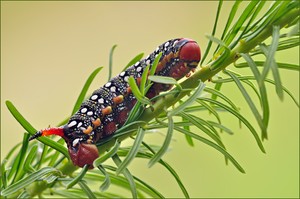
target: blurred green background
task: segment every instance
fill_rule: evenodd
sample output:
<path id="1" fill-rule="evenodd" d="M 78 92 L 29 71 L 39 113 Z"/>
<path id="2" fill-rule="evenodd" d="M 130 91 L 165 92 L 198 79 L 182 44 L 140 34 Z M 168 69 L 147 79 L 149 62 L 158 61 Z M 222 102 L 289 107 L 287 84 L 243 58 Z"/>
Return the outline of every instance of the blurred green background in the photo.
<path id="1" fill-rule="evenodd" d="M 1 2 L 1 160 L 14 145 L 22 140 L 24 131 L 6 109 L 5 100 L 11 100 L 26 118 L 38 129 L 54 126 L 70 114 L 76 99 L 87 77 L 96 67 L 105 66 L 92 85 L 91 92 L 107 81 L 109 51 L 114 44 L 118 44 L 114 56 L 114 66 L 113 75 L 117 75 L 130 59 L 140 52 L 150 53 L 160 44 L 169 39 L 179 37 L 186 37 L 195 39 L 204 51 L 208 41 L 204 35 L 210 33 L 213 26 L 218 2 L 75 2 Z M 278 99 L 273 86 L 268 86 L 271 115 L 269 129 L 269 140 L 264 142 L 268 154 L 261 154 L 251 134 L 245 127 L 238 129 L 238 122 L 230 117 L 223 120 L 223 124 L 228 124 L 236 131 L 233 136 L 223 134 L 222 138 L 229 151 L 246 170 L 246 174 L 239 173 L 232 165 L 226 166 L 223 157 L 215 150 L 201 143 L 196 143 L 194 148 L 189 147 L 182 134 L 176 132 L 169 152 L 163 158 L 175 168 L 192 197 L 299 197 L 299 110 L 286 94 L 284 103 Z M 157 165 L 148 170 L 146 161 L 135 160 L 130 166 L 132 173 L 151 184 L 168 197 L 182 197 L 181 191 L 175 181 L 164 168 Z M 283 84 L 299 99 L 299 72 L 281 71 Z M 223 89 L 223 93 L 239 102 L 243 115 L 251 114 L 237 89 L 232 83 Z M 282 62 L 299 63 L 299 47 L 291 50 L 276 53 L 276 59 Z M 215 36 L 220 36 L 233 2 L 224 2 L 219 24 L 220 32 Z M 145 140 L 154 143 L 162 143 L 163 137 L 161 133 L 146 135 Z M 249 70 L 238 70 L 242 73 L 249 73 Z M 195 128 L 194 132 L 201 133 Z M 253 124 L 257 126 L 254 119 Z"/>

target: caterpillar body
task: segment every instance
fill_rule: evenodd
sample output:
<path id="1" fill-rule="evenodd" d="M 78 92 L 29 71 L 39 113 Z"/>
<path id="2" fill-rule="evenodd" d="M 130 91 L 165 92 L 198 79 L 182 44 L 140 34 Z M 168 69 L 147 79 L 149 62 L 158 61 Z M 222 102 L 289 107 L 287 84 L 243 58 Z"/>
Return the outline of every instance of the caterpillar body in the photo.
<path id="1" fill-rule="evenodd" d="M 197 43 L 193 40 L 185 38 L 178 38 L 169 40 L 161 45 L 152 53 L 145 58 L 139 61 L 109 81 L 104 86 L 93 92 L 89 99 L 83 102 L 78 111 L 71 117 L 66 125 L 59 127 L 42 129 L 28 139 L 31 140 L 41 136 L 53 135 L 53 134 L 61 136 L 67 144 L 69 155 L 74 165 L 81 167 L 88 164 L 89 168 L 93 168 L 93 162 L 98 156 L 98 150 L 95 144 L 100 140 L 111 135 L 124 124 L 130 111 L 137 101 L 130 88 L 128 83 L 128 79 L 131 75 L 138 83 L 144 70 L 147 65 L 152 65 L 155 58 L 159 53 L 163 53 L 156 68 L 155 75 L 172 77 L 177 80 L 189 74 L 191 70 L 197 67 L 201 56 L 200 49 Z M 151 98 L 157 95 L 162 91 L 170 90 L 170 85 L 154 83 L 147 92 L 146 96 Z"/>

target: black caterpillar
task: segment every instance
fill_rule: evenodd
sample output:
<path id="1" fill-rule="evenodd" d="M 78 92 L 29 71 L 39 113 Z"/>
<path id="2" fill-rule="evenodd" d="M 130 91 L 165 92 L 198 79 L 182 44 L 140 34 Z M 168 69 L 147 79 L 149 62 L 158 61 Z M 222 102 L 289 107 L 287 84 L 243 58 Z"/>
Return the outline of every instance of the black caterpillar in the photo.
<path id="1" fill-rule="evenodd" d="M 136 98 L 132 93 L 128 83 L 128 79 L 131 75 L 139 83 L 141 77 L 144 70 L 147 65 L 151 66 L 156 56 L 160 53 L 163 53 L 156 68 L 155 75 L 172 77 L 178 80 L 187 75 L 196 68 L 200 60 L 201 55 L 199 46 L 195 41 L 185 38 L 176 38 L 168 41 L 157 47 L 157 49 L 146 58 L 139 61 L 121 73 L 117 76 L 113 78 L 102 87 L 94 91 L 90 98 L 83 102 L 79 110 L 72 116 L 67 124 L 61 127 L 50 128 L 39 131 L 28 140 L 43 136 L 55 134 L 61 136 L 67 143 L 69 153 L 74 165 L 81 167 L 87 164 L 92 168 L 93 161 L 98 157 L 98 150 L 95 144 L 101 139 L 111 135 L 124 124 L 130 111 L 136 102 Z M 156 96 L 162 91 L 170 90 L 170 85 L 154 83 L 145 95 L 149 98 Z"/>

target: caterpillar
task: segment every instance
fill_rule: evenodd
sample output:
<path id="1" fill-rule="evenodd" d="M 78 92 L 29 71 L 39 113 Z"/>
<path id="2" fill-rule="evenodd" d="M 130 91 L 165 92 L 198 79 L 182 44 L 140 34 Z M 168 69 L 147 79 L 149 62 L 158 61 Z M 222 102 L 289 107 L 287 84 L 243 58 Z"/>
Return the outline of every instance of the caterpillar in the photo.
<path id="1" fill-rule="evenodd" d="M 95 144 L 100 140 L 111 135 L 124 124 L 130 111 L 137 101 L 130 88 L 128 83 L 128 79 L 131 75 L 138 83 L 147 64 L 151 66 L 160 52 L 162 54 L 156 68 L 155 75 L 172 77 L 177 80 L 187 75 L 197 67 L 201 57 L 200 49 L 197 43 L 193 40 L 185 38 L 178 38 L 169 40 L 157 47 L 155 51 L 143 59 L 128 68 L 117 76 L 113 78 L 102 87 L 94 91 L 90 97 L 82 103 L 79 109 L 69 120 L 67 124 L 60 127 L 47 128 L 39 131 L 28 139 L 31 140 L 41 136 L 58 135 L 64 139 L 67 145 L 69 154 L 72 161 L 75 166 L 82 167 L 87 164 L 91 170 L 93 167 L 93 162 L 98 156 L 98 150 Z M 157 96 L 160 92 L 169 90 L 172 86 L 164 84 L 153 83 L 146 95 L 149 99 Z"/>

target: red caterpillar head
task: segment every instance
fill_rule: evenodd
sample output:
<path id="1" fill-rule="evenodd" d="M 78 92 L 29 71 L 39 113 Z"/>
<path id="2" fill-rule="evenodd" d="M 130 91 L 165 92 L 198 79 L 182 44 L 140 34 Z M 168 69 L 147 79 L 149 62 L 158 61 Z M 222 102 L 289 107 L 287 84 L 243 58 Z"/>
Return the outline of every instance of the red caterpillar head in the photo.
<path id="1" fill-rule="evenodd" d="M 84 137 L 79 137 L 71 139 L 66 136 L 69 132 L 68 131 L 69 129 L 67 125 L 66 126 L 54 128 L 49 128 L 39 131 L 34 135 L 29 138 L 29 140 L 32 140 L 38 137 L 43 136 L 54 135 L 58 135 L 62 137 L 66 142 L 68 147 L 68 151 L 71 159 L 74 165 L 81 167 L 82 167 L 87 164 L 88 164 L 90 169 L 94 168 L 93 167 L 93 162 L 97 157 L 98 159 L 98 150 L 96 146 L 97 145 L 85 143 L 87 142 L 86 141 Z"/>
<path id="2" fill-rule="evenodd" d="M 197 67 L 198 64 L 201 58 L 201 54 L 199 45 L 193 40 L 185 38 L 184 38 L 179 41 L 181 49 L 179 51 L 179 60 L 181 60 L 186 63 L 188 67 L 194 68 Z"/>

